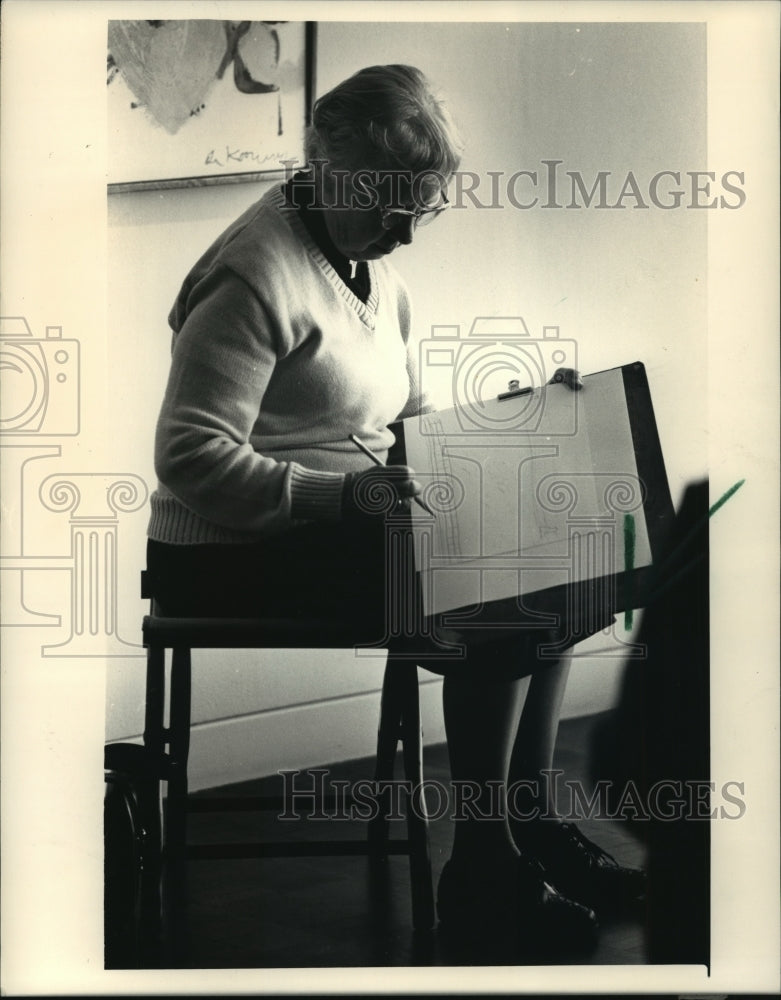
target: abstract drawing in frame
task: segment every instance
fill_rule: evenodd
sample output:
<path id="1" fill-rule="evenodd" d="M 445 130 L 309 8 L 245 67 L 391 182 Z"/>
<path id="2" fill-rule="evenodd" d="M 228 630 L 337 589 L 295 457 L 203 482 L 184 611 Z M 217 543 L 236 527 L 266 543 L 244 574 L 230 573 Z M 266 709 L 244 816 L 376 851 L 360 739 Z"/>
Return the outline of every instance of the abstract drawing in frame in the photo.
<path id="1" fill-rule="evenodd" d="M 108 21 L 107 87 L 108 111 L 108 186 L 110 192 L 255 180 L 282 172 L 286 161 L 304 162 L 304 132 L 311 113 L 315 25 L 310 22 L 196 20 L 126 21 Z"/>

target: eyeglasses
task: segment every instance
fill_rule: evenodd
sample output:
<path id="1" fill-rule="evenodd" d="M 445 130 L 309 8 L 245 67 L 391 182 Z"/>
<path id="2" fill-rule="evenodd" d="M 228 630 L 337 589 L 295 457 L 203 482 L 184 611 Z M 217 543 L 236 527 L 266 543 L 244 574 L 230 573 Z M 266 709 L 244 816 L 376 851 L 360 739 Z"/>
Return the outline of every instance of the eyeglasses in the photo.
<path id="1" fill-rule="evenodd" d="M 429 224 L 443 212 L 450 204 L 447 198 L 443 193 L 441 203 L 431 208 L 421 208 L 409 210 L 405 209 L 385 208 L 381 209 L 381 223 L 384 230 L 391 230 L 412 219 L 415 228 Z"/>

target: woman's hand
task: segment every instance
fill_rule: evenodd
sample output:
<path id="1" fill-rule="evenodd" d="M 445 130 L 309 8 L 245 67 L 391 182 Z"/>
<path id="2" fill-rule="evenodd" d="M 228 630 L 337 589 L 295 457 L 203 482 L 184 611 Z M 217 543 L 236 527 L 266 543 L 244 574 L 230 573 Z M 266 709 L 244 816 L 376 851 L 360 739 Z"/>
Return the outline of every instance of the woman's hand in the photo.
<path id="1" fill-rule="evenodd" d="M 414 470 L 407 466 L 397 465 L 372 467 L 360 473 L 350 473 L 346 474 L 342 500 L 342 515 L 345 520 L 355 520 L 370 517 L 383 517 L 399 506 L 409 504 L 410 498 L 420 494 L 422 490 L 420 483 L 414 479 Z"/>
<path id="2" fill-rule="evenodd" d="M 558 368 L 553 375 L 547 384 L 564 383 L 569 388 L 573 390 L 579 390 L 583 388 L 583 380 L 579 373 L 576 369 L 568 368 Z"/>

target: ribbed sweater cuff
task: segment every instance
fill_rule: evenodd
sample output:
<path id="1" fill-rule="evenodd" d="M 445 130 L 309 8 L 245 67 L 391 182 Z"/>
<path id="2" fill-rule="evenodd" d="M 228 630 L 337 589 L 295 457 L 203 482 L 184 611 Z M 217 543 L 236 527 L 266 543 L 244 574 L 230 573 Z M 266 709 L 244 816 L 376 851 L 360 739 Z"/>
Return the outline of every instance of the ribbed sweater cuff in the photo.
<path id="1" fill-rule="evenodd" d="M 295 520 L 337 521 L 341 519 L 342 507 L 342 497 L 345 474 L 313 470 L 291 462 L 290 488 L 291 492 L 291 517 Z"/>

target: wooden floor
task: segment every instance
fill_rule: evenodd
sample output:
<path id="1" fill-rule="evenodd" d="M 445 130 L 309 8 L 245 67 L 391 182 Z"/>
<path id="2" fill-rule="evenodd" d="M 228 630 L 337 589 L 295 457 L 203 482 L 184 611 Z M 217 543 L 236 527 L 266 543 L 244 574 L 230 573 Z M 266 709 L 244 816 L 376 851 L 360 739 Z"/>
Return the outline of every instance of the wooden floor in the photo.
<path id="1" fill-rule="evenodd" d="M 454 950 L 436 932 L 419 936 L 412 932 L 407 858 L 389 857 L 379 877 L 372 877 L 367 859 L 359 857 L 189 861 L 186 902 L 175 923 L 176 941 L 167 965 L 182 968 L 278 968 L 540 964 L 537 956 Z M 231 840 L 301 838 L 324 835 L 340 839 L 365 836 L 364 824 L 356 822 L 305 822 L 280 824 L 273 813 L 198 813 L 190 816 L 190 842 Z M 641 964 L 648 961 L 645 911 L 613 918 L 600 913 L 600 941 L 592 955 L 576 957 L 579 964 Z M 583 749 L 588 743 L 593 718 L 562 722 L 555 765 L 563 770 L 567 779 L 578 779 L 588 786 Z M 583 820 L 581 829 L 626 864 L 643 865 L 644 846 L 617 821 Z M 445 817 L 431 823 L 431 842 L 435 881 L 449 855 L 453 824 Z M 425 750 L 424 771 L 426 779 L 450 780 L 445 745 L 438 745 Z M 329 780 L 371 777 L 372 761 L 364 760 L 331 766 Z M 227 794 L 263 794 L 280 789 L 268 778 L 218 790 Z M 571 964 L 573 957 L 562 953 L 546 960 L 558 964 Z"/>

